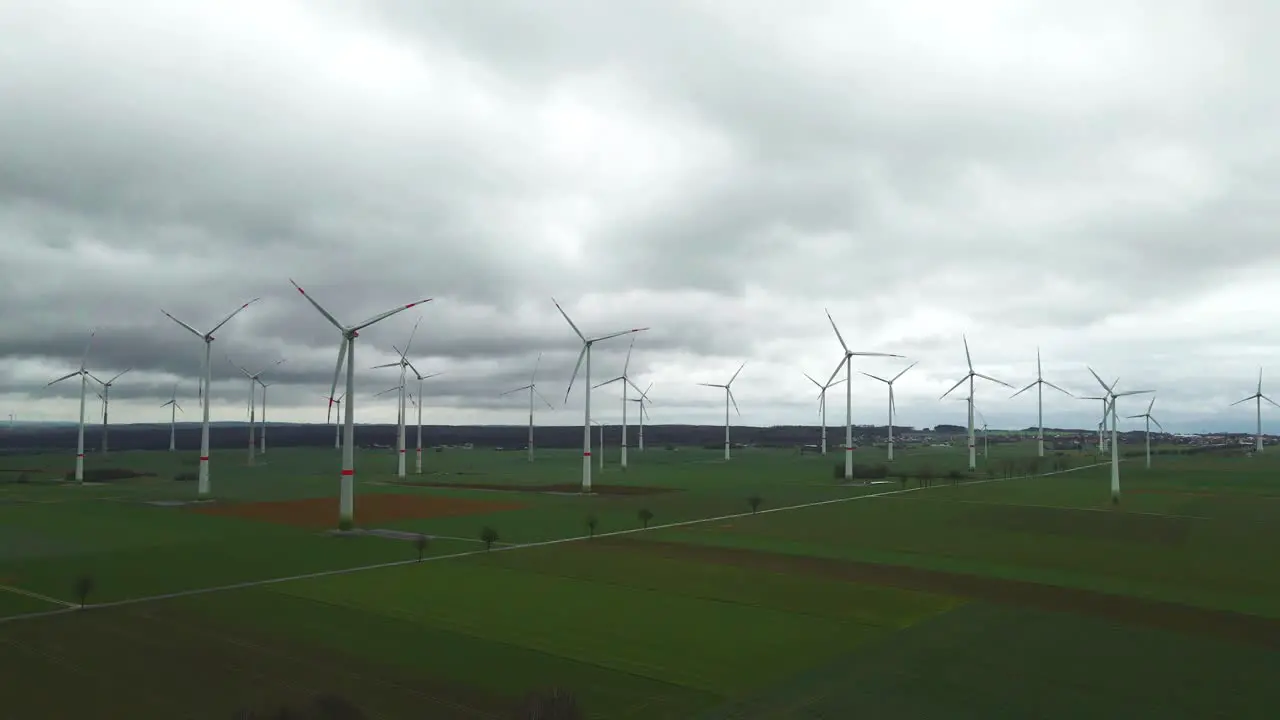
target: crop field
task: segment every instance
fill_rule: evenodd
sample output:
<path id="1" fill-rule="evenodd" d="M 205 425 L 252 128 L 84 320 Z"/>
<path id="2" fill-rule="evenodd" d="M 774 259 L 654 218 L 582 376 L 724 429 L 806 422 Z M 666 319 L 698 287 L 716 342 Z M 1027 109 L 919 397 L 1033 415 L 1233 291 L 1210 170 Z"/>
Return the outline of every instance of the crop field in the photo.
<path id="1" fill-rule="evenodd" d="M 1280 696 L 1280 572 L 1280 448 L 1252 458 L 1239 452 L 1156 456 L 1152 470 L 1132 456 L 1123 463 L 1123 501 L 1110 504 L 1108 469 L 1093 452 L 1056 454 L 1032 468 L 1032 443 L 1000 443 L 974 474 L 964 473 L 964 447 L 903 449 L 883 478 L 846 484 L 834 469 L 843 456 L 747 448 L 725 463 L 717 450 L 632 448 L 626 472 L 610 447 L 591 496 L 579 494 L 580 452 L 542 450 L 532 465 L 522 452 L 448 450 L 424 453 L 424 473 L 396 479 L 394 454 L 376 450 L 357 454 L 356 532 L 336 534 L 338 451 L 277 447 L 248 467 L 242 451 L 213 454 L 213 502 L 194 503 L 193 453 L 118 453 L 87 458 L 87 469 L 132 476 L 79 485 L 61 481 L 71 459 L 58 454 L 0 458 L 0 673 L 5 717 L 100 717 L 228 718 L 328 694 L 342 696 L 376 718 L 509 718 L 530 693 L 571 692 L 589 718 L 1272 717 Z M 882 463 L 883 450 L 864 448 L 854 454 L 860 468 Z"/>

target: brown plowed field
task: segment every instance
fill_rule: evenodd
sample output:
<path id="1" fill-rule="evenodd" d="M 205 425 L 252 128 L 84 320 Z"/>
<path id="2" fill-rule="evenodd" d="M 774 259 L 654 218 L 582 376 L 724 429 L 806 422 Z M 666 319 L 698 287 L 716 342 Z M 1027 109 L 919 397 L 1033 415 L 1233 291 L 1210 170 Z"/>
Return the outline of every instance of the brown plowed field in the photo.
<path id="1" fill-rule="evenodd" d="M 359 526 L 370 526 L 389 521 L 470 515 L 520 509 L 527 507 L 521 503 L 403 494 L 368 494 L 355 497 L 355 518 Z M 205 505 L 183 508 L 189 511 L 210 515 L 237 517 L 309 528 L 333 528 L 338 522 L 338 497 L 297 500 Z"/>
<path id="2" fill-rule="evenodd" d="M 623 536 L 604 536 L 594 541 L 621 546 L 630 551 L 651 552 L 666 557 L 732 565 L 788 574 L 806 573 L 829 578 L 977 599 L 991 602 L 1102 617 L 1127 624 L 1148 626 L 1181 632 L 1211 635 L 1236 641 L 1280 649 L 1280 619 L 1045 584 L 898 566 L 739 549 L 636 539 Z"/>

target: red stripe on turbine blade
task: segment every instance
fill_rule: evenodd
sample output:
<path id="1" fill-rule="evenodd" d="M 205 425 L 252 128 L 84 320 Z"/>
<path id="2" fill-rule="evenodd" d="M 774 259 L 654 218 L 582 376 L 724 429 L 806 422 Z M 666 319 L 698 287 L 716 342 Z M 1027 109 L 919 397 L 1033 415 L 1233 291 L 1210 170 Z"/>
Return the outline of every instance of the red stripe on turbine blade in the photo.
<path id="1" fill-rule="evenodd" d="M 305 294 L 304 290 L 300 287 L 297 287 L 297 290 L 301 293 L 299 294 Z"/>
<path id="2" fill-rule="evenodd" d="M 344 476 L 354 476 L 355 473 L 354 470 L 349 470 L 345 469 L 341 471 L 341 475 Z"/>

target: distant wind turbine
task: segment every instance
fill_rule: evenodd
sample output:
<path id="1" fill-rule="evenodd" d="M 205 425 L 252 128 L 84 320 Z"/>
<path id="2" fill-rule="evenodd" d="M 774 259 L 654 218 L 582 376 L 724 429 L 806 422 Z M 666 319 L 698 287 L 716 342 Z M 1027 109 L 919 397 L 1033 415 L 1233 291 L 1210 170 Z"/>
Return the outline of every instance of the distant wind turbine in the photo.
<path id="1" fill-rule="evenodd" d="M 102 408 L 102 439 L 101 452 L 105 455 L 108 451 L 108 431 L 109 423 L 108 419 L 109 407 L 109 392 L 115 381 L 131 370 L 126 369 L 105 382 L 96 377 L 92 373 L 88 373 L 89 377 L 99 384 L 102 388 L 100 395 L 103 403 Z"/>
<path id="2" fill-rule="evenodd" d="M 845 450 L 845 480 L 850 482 L 853 478 L 852 396 L 851 392 L 852 378 L 852 358 L 856 356 L 883 357 L 891 357 L 902 358 L 901 355 L 884 353 L 862 352 L 853 352 L 848 347 L 829 312 L 825 311 L 832 327 L 844 351 L 844 355 L 827 382 L 829 387 L 842 367 L 845 371 L 846 389 L 846 427 Z"/>
<path id="3" fill-rule="evenodd" d="M 1048 386 L 1071 397 L 1071 393 L 1043 379 L 1040 351 L 1037 347 L 1037 379 L 1022 389 L 1013 394 L 1010 399 L 1034 387 L 1037 387 L 1038 409 L 1038 457 L 1044 457 L 1044 435 L 1043 412 L 1043 387 Z"/>
<path id="4" fill-rule="evenodd" d="M 617 382 L 621 382 L 623 387 L 622 402 L 622 417 L 620 463 L 621 469 L 625 471 L 628 467 L 627 460 L 627 405 L 628 401 L 627 392 L 628 384 L 639 392 L 639 387 L 636 387 L 627 374 L 629 369 L 629 363 L 635 340 L 633 336 L 627 353 L 623 371 L 621 375 L 593 386 L 599 388 Z"/>
<path id="5" fill-rule="evenodd" d="M 591 358 L 591 349 L 594 344 L 601 341 L 648 330 L 648 328 L 635 328 L 592 338 L 586 338 L 554 298 L 553 303 L 564 318 L 583 343 L 577 363 L 566 392 L 566 402 L 578 372 L 583 366 L 585 359 L 584 386 L 584 438 L 582 484 L 582 492 L 587 493 L 591 492 L 591 445 L 590 430 L 591 418 L 590 405 L 591 385 L 590 380 Z"/>
<path id="6" fill-rule="evenodd" d="M 211 376 L 211 344 L 215 338 L 213 334 L 235 316 L 260 298 L 254 298 L 231 313 L 206 333 L 202 333 L 162 309 L 161 312 L 175 322 L 205 342 L 203 365 L 204 374 L 200 395 L 203 412 L 197 493 L 199 498 L 204 499 L 210 496 L 209 458 L 210 450 L 209 399 Z"/>
<path id="7" fill-rule="evenodd" d="M 1146 413 L 1130 416 L 1126 416 L 1130 419 L 1145 418 L 1145 439 L 1146 469 L 1150 469 L 1151 465 L 1151 437 L 1150 428 L 1153 421 L 1163 433 L 1163 428 L 1157 420 L 1152 416 L 1151 412 L 1156 398 L 1152 397 Z"/>
<path id="8" fill-rule="evenodd" d="M 341 417 L 343 399 L 345 398 L 345 393 L 336 398 L 329 396 L 321 396 L 329 401 L 329 407 L 337 406 L 337 414 Z M 334 422 L 335 434 L 335 438 L 334 449 L 341 449 L 342 445 L 341 435 L 342 425 L 336 421 Z"/>
<path id="9" fill-rule="evenodd" d="M 638 451 L 643 452 L 645 448 L 644 439 L 644 429 L 647 416 L 648 418 L 647 405 L 651 402 L 648 397 L 648 393 L 653 386 L 652 380 L 644 391 L 639 391 L 639 397 L 627 400 L 627 402 L 638 403 L 639 407 L 638 440 Z"/>
<path id="10" fill-rule="evenodd" d="M 1089 396 L 1087 397 L 1077 397 L 1077 399 L 1084 400 L 1097 400 L 1102 402 L 1102 414 L 1098 426 L 1098 433 L 1097 448 L 1100 453 L 1105 450 L 1104 435 L 1108 410 L 1108 404 L 1107 397 L 1103 396 Z"/>
<path id="11" fill-rule="evenodd" d="M 821 417 L 821 454 L 826 456 L 828 447 L 827 438 L 826 397 L 826 393 L 830 388 L 845 382 L 846 380 L 842 378 L 826 385 L 824 385 L 804 372 L 805 377 L 810 380 L 813 384 L 819 388 L 819 410 Z"/>
<path id="12" fill-rule="evenodd" d="M 1092 368 L 1088 368 L 1099 384 L 1104 388 L 1111 421 L 1111 491 L 1113 504 L 1118 504 L 1120 497 L 1120 482 L 1117 429 L 1116 401 L 1120 397 L 1155 392 L 1151 390 L 1139 390 L 1116 393 L 1114 388 L 1118 383 L 1118 379 L 1108 386 Z"/>
<path id="13" fill-rule="evenodd" d="M 248 427 L 248 464 L 253 465 L 255 461 L 256 443 L 255 439 L 256 417 L 256 387 L 259 383 L 261 375 L 286 361 L 283 359 L 277 360 L 273 365 L 256 373 L 250 373 L 246 368 L 235 363 L 228 356 L 226 360 L 242 372 L 249 382 L 248 413 L 249 420 Z M 265 388 L 264 390 L 264 423 L 265 421 Z"/>
<path id="14" fill-rule="evenodd" d="M 88 372 L 85 367 L 86 360 L 96 331 L 92 331 L 83 353 L 79 369 L 52 381 L 46 385 L 46 388 L 64 380 L 74 377 L 79 376 L 81 381 L 80 402 L 80 409 L 78 425 L 77 446 L 77 454 L 75 470 L 75 478 L 78 483 L 83 483 L 84 453 L 85 408 Z"/>
<path id="15" fill-rule="evenodd" d="M 411 347 L 415 335 L 421 321 L 419 316 L 412 329 L 404 352 L 397 351 L 400 356 L 396 362 L 375 366 L 374 369 L 396 367 L 400 369 L 398 405 L 399 422 L 397 440 L 397 452 L 398 456 L 397 475 L 401 479 L 405 478 L 407 473 L 406 468 L 406 390 L 405 383 L 409 362 L 407 358 L 407 354 Z M 419 452 L 419 474 L 420 472 L 420 450 Z"/>
<path id="16" fill-rule="evenodd" d="M 891 379 L 887 380 L 878 376 L 859 371 L 862 374 L 886 384 L 888 388 L 889 406 L 889 411 L 887 443 L 887 460 L 891 462 L 894 460 L 894 451 L 893 428 L 896 410 L 893 383 L 919 362 L 914 362 L 901 371 Z"/>
<path id="17" fill-rule="evenodd" d="M 942 395 L 943 399 L 967 380 L 968 384 L 968 454 L 969 458 L 968 469 L 971 471 L 976 469 L 976 452 L 974 418 L 974 378 L 981 378 L 1004 386 L 1013 389 L 1011 385 L 1002 381 L 975 371 L 972 364 L 971 356 L 967 342 L 967 336 L 962 336 L 965 350 L 968 373 L 946 392 Z"/>
<path id="18" fill-rule="evenodd" d="M 1255 452 L 1262 453 L 1264 448 L 1261 417 L 1261 401 L 1265 400 L 1274 406 L 1280 407 L 1280 406 L 1262 392 L 1262 368 L 1260 368 L 1257 388 L 1256 393 L 1231 404 L 1232 406 L 1240 404 L 1250 400 L 1256 400 L 1256 421 L 1255 444 Z"/>
<path id="19" fill-rule="evenodd" d="M 171 396 L 171 400 L 161 405 L 160 407 L 171 406 L 170 440 L 169 451 L 173 453 L 176 449 L 176 412 L 181 410 L 180 406 L 176 401 L 176 395 L 177 383 L 175 383 Z"/>
<path id="20" fill-rule="evenodd" d="M 527 451 L 528 462 L 534 462 L 535 457 L 534 442 L 534 421 L 535 397 L 543 402 L 549 409 L 554 410 L 553 406 L 536 389 L 536 373 L 543 353 L 539 353 L 531 374 L 530 384 L 500 393 L 500 397 L 525 390 L 529 391 L 529 405 Z"/>
<path id="21" fill-rule="evenodd" d="M 724 384 L 698 383 L 698 385 L 718 388 L 722 388 L 725 392 L 725 427 L 724 458 L 726 461 L 731 459 L 730 424 L 729 406 L 731 401 L 734 409 L 740 417 L 740 411 L 731 390 L 731 384 L 736 378 L 745 366 L 745 361 L 733 375 L 728 382 Z"/>

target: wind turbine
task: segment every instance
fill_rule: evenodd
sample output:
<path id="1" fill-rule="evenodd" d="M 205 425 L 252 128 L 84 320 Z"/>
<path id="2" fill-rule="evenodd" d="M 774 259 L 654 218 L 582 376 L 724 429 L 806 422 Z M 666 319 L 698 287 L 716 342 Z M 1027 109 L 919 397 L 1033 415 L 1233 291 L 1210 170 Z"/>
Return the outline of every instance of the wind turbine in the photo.
<path id="1" fill-rule="evenodd" d="M 432 300 L 428 297 L 381 313 L 356 325 L 344 326 L 291 279 L 291 283 L 342 335 L 333 382 L 328 396 L 332 407 L 339 375 L 345 361 L 347 371 L 344 397 L 347 398 L 344 420 L 342 450 L 342 467 L 340 479 L 339 524 L 340 529 L 349 529 L 354 523 L 354 346 L 360 330 L 403 311 Z"/>
<path id="2" fill-rule="evenodd" d="M 422 474 L 423 470 L 422 457 L 423 451 L 422 428 L 423 430 L 422 417 L 423 406 L 424 402 L 422 388 L 422 382 L 426 379 L 438 376 L 441 372 L 432 373 L 427 375 L 422 375 L 411 362 L 407 362 L 408 369 L 413 372 L 418 382 L 418 388 L 417 401 L 414 403 L 417 410 L 417 432 L 416 455 L 416 474 Z"/>
<path id="3" fill-rule="evenodd" d="M 170 441 L 169 451 L 174 452 L 176 448 L 176 412 L 181 410 L 180 406 L 176 401 L 176 393 L 177 386 L 176 382 L 171 396 L 171 400 L 161 405 L 160 407 L 171 406 Z"/>
<path id="4" fill-rule="evenodd" d="M 119 373 L 106 382 L 102 381 L 91 373 L 87 373 L 89 377 L 102 386 L 102 391 L 99 396 L 101 397 L 103 403 L 102 410 L 102 443 L 101 452 L 105 455 L 108 451 L 108 434 L 109 390 L 116 380 L 129 371 L 131 368 Z"/>
<path id="5" fill-rule="evenodd" d="M 852 358 L 856 356 L 881 357 L 895 357 L 900 358 L 904 356 L 893 354 L 865 352 L 854 352 L 849 349 L 828 310 L 826 313 L 830 323 L 844 351 L 844 355 L 827 382 L 828 387 L 843 366 L 846 373 L 846 427 L 845 450 L 845 481 L 852 481 L 853 475 L 852 401 L 851 389 L 852 379 Z"/>
<path id="6" fill-rule="evenodd" d="M 914 362 L 901 371 L 891 379 L 886 379 L 867 373 L 860 371 L 864 375 L 882 382 L 888 386 L 889 404 L 889 412 L 887 449 L 888 451 L 887 458 L 891 463 L 894 459 L 893 426 L 895 417 L 896 409 L 894 397 L 893 383 L 919 362 Z M 824 443 L 824 453 L 825 451 L 825 441 Z"/>
<path id="7" fill-rule="evenodd" d="M 396 454 L 398 458 L 397 476 L 402 479 L 406 477 L 405 462 L 405 452 L 406 448 L 405 435 L 405 388 L 403 380 L 398 385 L 375 394 L 374 397 L 380 397 L 393 391 L 397 392 L 397 431 Z"/>
<path id="8" fill-rule="evenodd" d="M 1251 400 L 1256 400 L 1256 417 L 1255 452 L 1262 453 L 1264 448 L 1261 419 L 1261 401 L 1265 400 L 1275 406 L 1280 407 L 1270 398 L 1263 394 L 1262 389 L 1262 368 L 1260 368 L 1257 389 L 1256 393 L 1231 404 L 1233 406 Z"/>
<path id="9" fill-rule="evenodd" d="M 539 399 L 550 409 L 555 409 L 536 389 L 536 373 L 543 353 L 539 353 L 532 372 L 530 384 L 500 393 L 500 397 L 525 390 L 529 390 L 529 410 L 527 452 L 529 462 L 534 462 L 534 420 L 535 396 Z"/>
<path id="10" fill-rule="evenodd" d="M 1130 419 L 1145 418 L 1145 434 L 1146 468 L 1150 470 L 1151 464 L 1151 449 L 1150 426 L 1154 422 L 1159 429 L 1163 432 L 1163 428 L 1160 424 L 1151 414 L 1152 409 L 1156 398 L 1154 396 L 1150 401 L 1147 413 L 1131 416 L 1126 416 Z"/>
<path id="11" fill-rule="evenodd" d="M 651 381 L 644 391 L 639 391 L 640 397 L 627 400 L 627 402 L 639 403 L 639 422 L 638 445 L 638 451 L 643 452 L 645 448 L 644 441 L 644 431 L 645 421 L 648 416 L 646 405 L 651 402 L 647 395 L 653 385 Z"/>
<path id="12" fill-rule="evenodd" d="M 46 388 L 69 378 L 79 376 L 81 380 L 80 407 L 77 442 L 77 455 L 75 473 L 76 482 L 83 483 L 85 407 L 88 372 L 85 368 L 85 362 L 95 334 L 96 330 L 91 332 L 83 354 L 78 370 L 47 383 Z"/>
<path id="13" fill-rule="evenodd" d="M 819 388 L 819 411 L 821 415 L 821 455 L 827 455 L 827 435 L 826 404 L 825 399 L 827 390 L 846 381 L 843 379 L 837 380 L 826 385 L 822 384 L 806 373 L 803 373 L 813 384 Z"/>
<path id="14" fill-rule="evenodd" d="M 342 403 L 346 393 L 335 399 L 330 396 L 323 396 L 329 403 L 329 407 L 337 406 L 339 415 L 341 413 Z M 341 449 L 342 445 L 341 438 L 341 433 L 342 425 L 335 422 L 335 440 L 334 449 Z"/>
<path id="15" fill-rule="evenodd" d="M 590 461 L 591 451 L 590 425 L 591 421 L 590 404 L 590 355 L 592 346 L 597 342 L 629 334 L 645 331 L 650 328 L 635 328 L 593 338 L 586 338 L 554 298 L 552 298 L 554 304 L 583 343 L 583 347 L 581 351 L 566 393 L 566 402 L 578 372 L 585 359 L 584 388 L 584 440 L 582 486 L 582 492 L 587 493 L 591 492 L 591 465 Z"/>
<path id="16" fill-rule="evenodd" d="M 740 417 L 740 411 L 732 394 L 731 389 L 731 385 L 741 371 L 745 366 L 745 361 L 734 374 L 726 384 L 697 383 L 698 385 L 725 389 L 725 427 L 724 458 L 726 461 L 731 459 L 730 445 L 730 423 L 729 408 L 731 401 L 734 409 Z"/>
<path id="17" fill-rule="evenodd" d="M 628 467 L 627 462 L 627 405 L 628 401 L 627 392 L 628 384 L 639 392 L 639 387 L 636 387 L 627 374 L 629 367 L 629 362 L 635 341 L 633 336 L 627 352 L 623 373 L 617 377 L 595 385 L 593 389 L 602 387 L 617 382 L 621 382 L 623 387 L 622 404 L 622 418 L 620 464 L 621 469 L 625 471 Z"/>
<path id="18" fill-rule="evenodd" d="M 258 379 L 258 383 L 262 390 L 262 402 L 261 429 L 259 437 L 260 444 L 259 453 L 264 455 L 266 451 L 267 408 L 267 388 L 276 383 L 265 383 Z"/>
<path id="19" fill-rule="evenodd" d="M 976 372 L 973 368 L 970 352 L 967 343 L 967 337 L 962 335 L 969 372 L 941 397 L 945 398 L 948 395 L 962 384 L 968 381 L 968 433 L 967 437 L 968 443 L 968 469 L 971 471 L 976 469 L 976 455 L 974 417 L 974 378 L 981 378 L 1004 386 L 1013 389 L 1011 385 L 995 378 Z"/>
<path id="20" fill-rule="evenodd" d="M 397 476 L 401 478 L 406 478 L 406 433 L 405 429 L 406 419 L 406 396 L 405 383 L 408 366 L 407 354 L 420 323 L 420 316 L 412 328 L 404 353 L 397 350 L 400 356 L 399 360 L 395 362 L 376 366 L 372 369 L 392 367 L 400 367 L 398 406 L 398 453 Z M 418 472 L 421 473 L 420 462 L 420 447 L 419 449 L 419 465 Z"/>
<path id="21" fill-rule="evenodd" d="M 981 422 L 981 427 L 983 442 L 983 458 L 985 464 L 989 459 L 989 449 L 988 426 L 984 416 L 978 408 L 974 404 L 974 412 L 977 414 L 979 422 Z"/>
<path id="22" fill-rule="evenodd" d="M 161 308 L 161 312 L 172 320 L 198 337 L 206 344 L 203 363 L 204 375 L 201 387 L 201 401 L 203 412 L 197 494 L 200 499 L 208 498 L 210 491 L 209 462 L 210 447 L 209 402 L 207 398 L 211 381 L 211 344 L 215 338 L 213 334 L 235 316 L 260 298 L 256 298 L 244 304 L 230 314 L 206 333 L 201 333 Z"/>
<path id="23" fill-rule="evenodd" d="M 1109 410 L 1111 421 L 1111 491 L 1113 504 L 1119 504 L 1120 486 L 1119 461 L 1118 451 L 1117 432 L 1116 400 L 1121 397 L 1155 392 L 1151 390 L 1139 390 L 1116 393 L 1114 389 L 1118 379 L 1108 386 L 1091 368 L 1087 368 L 1104 389 L 1106 397 L 1105 402 Z"/>
<path id="24" fill-rule="evenodd" d="M 249 382 L 248 413 L 249 417 L 248 430 L 248 464 L 253 465 L 255 461 L 255 453 L 256 447 L 255 436 L 256 420 L 255 416 L 256 410 L 256 386 L 260 383 L 259 377 L 268 370 L 282 364 L 286 360 L 280 359 L 271 366 L 256 373 L 251 374 L 246 368 L 235 363 L 227 356 L 227 361 L 240 370 Z M 265 422 L 265 388 L 264 390 L 264 424 Z"/>
<path id="25" fill-rule="evenodd" d="M 1038 407 L 1038 457 L 1044 457 L 1043 397 L 1043 387 L 1048 386 L 1071 397 L 1071 393 L 1043 379 L 1040 351 L 1037 347 L 1037 379 L 1022 389 L 1013 394 L 1010 399 L 1033 387 L 1037 387 Z"/>
<path id="26" fill-rule="evenodd" d="M 1098 452 L 1103 452 L 1105 448 L 1104 443 L 1104 434 L 1108 409 L 1107 397 L 1102 396 L 1091 396 L 1087 397 L 1079 397 L 1076 399 L 1087 400 L 1098 400 L 1103 402 L 1101 419 L 1098 425 Z"/>

